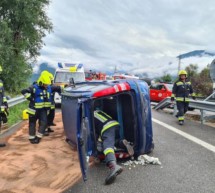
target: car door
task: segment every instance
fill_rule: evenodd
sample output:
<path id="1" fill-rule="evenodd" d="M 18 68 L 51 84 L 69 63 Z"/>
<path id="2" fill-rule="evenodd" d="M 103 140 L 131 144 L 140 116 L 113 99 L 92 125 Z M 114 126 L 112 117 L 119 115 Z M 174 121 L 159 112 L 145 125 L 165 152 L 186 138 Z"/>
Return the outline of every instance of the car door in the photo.
<path id="1" fill-rule="evenodd" d="M 155 84 L 153 85 L 151 85 L 150 90 L 150 100 L 153 101 L 158 101 L 158 94 L 157 85 Z"/>
<path id="2" fill-rule="evenodd" d="M 165 86 L 166 85 L 161 84 L 163 85 L 159 85 L 158 96 L 158 101 L 161 101 L 167 97 L 167 90 Z"/>
<path id="3" fill-rule="evenodd" d="M 89 161 L 89 158 L 90 154 L 88 150 L 88 142 L 89 124 L 89 120 L 87 116 L 85 116 L 86 114 L 86 110 L 87 108 L 85 106 L 84 100 L 79 100 L 79 106 L 77 110 L 77 112 L 79 116 L 77 116 L 77 141 L 78 153 L 80 165 L 81 170 L 83 179 L 85 182 L 87 179 L 87 173 Z"/>

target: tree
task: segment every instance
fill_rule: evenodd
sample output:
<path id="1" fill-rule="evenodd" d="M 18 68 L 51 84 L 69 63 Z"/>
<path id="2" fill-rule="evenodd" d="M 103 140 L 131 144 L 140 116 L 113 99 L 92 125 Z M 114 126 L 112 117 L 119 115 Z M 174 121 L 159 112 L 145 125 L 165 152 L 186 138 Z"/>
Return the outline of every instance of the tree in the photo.
<path id="1" fill-rule="evenodd" d="M 165 75 L 161 77 L 161 80 L 164 82 L 171 82 L 172 80 L 172 78 L 170 74 L 165 74 Z"/>
<path id="2" fill-rule="evenodd" d="M 190 78 L 191 79 L 197 75 L 198 73 L 198 65 L 196 64 L 191 64 L 184 69 L 187 71 L 189 79 Z"/>
<path id="3" fill-rule="evenodd" d="M 213 84 L 211 79 L 210 76 L 209 68 L 207 67 L 203 69 L 199 74 L 194 77 L 192 77 L 191 81 L 195 92 L 199 95 L 205 96 L 205 97 L 210 95 L 212 93 L 213 89 Z"/>
<path id="4" fill-rule="evenodd" d="M 48 4 L 49 6 L 49 0 L 1 0 L 0 3 L 0 61 L 3 68 L 3 78 L 4 84 L 7 90 L 11 92 L 19 92 L 20 88 L 25 84 L 31 75 L 32 71 L 31 63 L 35 61 L 38 55 L 40 50 L 44 44 L 42 38 L 46 36 L 46 32 L 50 33 L 52 29 L 52 25 L 49 19 L 46 14 L 45 9 Z"/>

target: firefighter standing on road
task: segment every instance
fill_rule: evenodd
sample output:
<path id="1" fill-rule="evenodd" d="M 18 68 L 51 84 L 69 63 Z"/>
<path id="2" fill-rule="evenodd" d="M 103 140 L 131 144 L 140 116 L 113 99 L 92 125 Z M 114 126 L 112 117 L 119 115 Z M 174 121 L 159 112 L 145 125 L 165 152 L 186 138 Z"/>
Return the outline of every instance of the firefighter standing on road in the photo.
<path id="1" fill-rule="evenodd" d="M 182 125 L 184 124 L 184 114 L 187 112 L 189 104 L 189 95 L 190 97 L 190 94 L 195 101 L 195 94 L 193 91 L 193 89 L 191 83 L 187 78 L 187 72 L 184 70 L 180 70 L 179 74 L 179 78 L 174 84 L 172 92 L 171 100 L 173 103 L 174 99 L 176 99 L 176 103 L 178 111 L 177 117 L 178 117 L 179 124 Z"/>
<path id="2" fill-rule="evenodd" d="M 8 111 L 7 111 L 8 109 L 8 105 L 6 97 L 4 95 L 4 88 L 2 80 L 0 78 L 0 108 L 1 106 L 0 113 L 0 128 L 3 121 L 3 123 L 6 123 L 7 121 Z M 5 145 L 4 143 L 0 143 L 0 147 L 4 147 Z M 0 66 L 0 75 L 2 72 L 2 66 Z"/>
<path id="3" fill-rule="evenodd" d="M 114 149 L 115 139 L 115 133 L 119 128 L 119 123 L 111 118 L 111 117 L 104 112 L 100 110 L 95 110 L 94 112 L 94 116 L 95 130 L 98 137 L 98 143 L 99 141 L 101 145 L 102 143 L 102 147 L 100 151 L 104 151 L 103 152 L 105 156 L 106 165 L 107 165 L 110 171 L 109 175 L 106 177 L 105 182 L 106 185 L 110 184 L 114 182 L 117 175 L 121 173 L 123 170 L 121 166 L 117 165 L 116 160 Z M 97 148 L 98 150 L 98 145 Z"/>
<path id="4" fill-rule="evenodd" d="M 23 89 L 21 92 L 25 97 L 26 99 L 30 101 L 29 106 L 28 110 L 27 108 L 27 112 L 29 115 L 29 141 L 33 144 L 38 144 L 43 136 L 46 128 L 47 126 L 47 111 L 50 109 L 51 103 L 49 100 L 50 94 L 47 88 L 51 83 L 50 77 L 45 73 L 41 73 L 41 74 L 36 84 L 35 84 L 31 86 L 27 89 Z M 36 124 L 37 118 L 39 121 L 39 129 L 36 135 Z"/>

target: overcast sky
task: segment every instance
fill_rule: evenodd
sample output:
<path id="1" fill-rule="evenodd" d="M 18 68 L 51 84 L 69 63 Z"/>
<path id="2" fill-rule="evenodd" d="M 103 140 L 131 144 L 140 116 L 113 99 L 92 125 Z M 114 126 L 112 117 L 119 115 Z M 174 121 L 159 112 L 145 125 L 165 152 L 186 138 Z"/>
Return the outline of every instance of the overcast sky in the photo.
<path id="1" fill-rule="evenodd" d="M 176 74 L 178 62 L 175 56 L 195 50 L 215 50 L 215 0 L 209 0 L 205 1 L 201 0 L 81 0 L 52 0 L 48 9 L 48 14 L 54 26 L 54 32 L 48 35 L 44 40 L 46 44 L 41 51 L 41 55 L 38 59 L 38 64 L 42 62 L 47 62 L 52 66 L 57 66 L 57 62 L 80 62 L 84 64 L 86 68 L 111 71 L 117 66 L 117 69 L 121 69 L 135 73 L 145 72 L 152 76 L 157 76 L 166 73 Z M 212 57 L 205 57 L 202 59 L 191 59 L 182 61 L 182 68 L 189 63 L 199 63 L 201 68 L 212 61 Z"/>

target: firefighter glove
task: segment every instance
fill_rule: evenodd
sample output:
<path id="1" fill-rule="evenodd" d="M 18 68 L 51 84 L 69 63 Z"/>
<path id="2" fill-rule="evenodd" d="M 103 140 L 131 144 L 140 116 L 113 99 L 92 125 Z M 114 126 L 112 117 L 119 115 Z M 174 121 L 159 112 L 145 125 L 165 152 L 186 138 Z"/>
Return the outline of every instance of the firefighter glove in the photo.
<path id="1" fill-rule="evenodd" d="M 4 106 L 8 109 L 8 103 L 6 102 L 4 102 Z"/>

